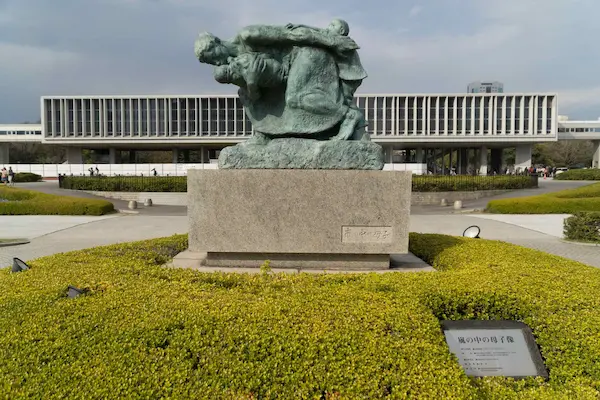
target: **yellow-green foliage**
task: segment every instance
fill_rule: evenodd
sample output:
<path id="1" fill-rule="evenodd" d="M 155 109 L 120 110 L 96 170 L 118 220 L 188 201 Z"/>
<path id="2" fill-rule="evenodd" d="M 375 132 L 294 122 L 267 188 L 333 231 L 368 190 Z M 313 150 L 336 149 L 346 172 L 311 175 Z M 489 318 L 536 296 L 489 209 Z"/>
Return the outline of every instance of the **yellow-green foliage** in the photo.
<path id="1" fill-rule="evenodd" d="M 103 215 L 114 211 L 114 205 L 110 202 L 105 200 L 80 198 L 68 196 L 53 195 L 25 189 L 4 186 L 0 188 L 0 199 L 10 200 L 6 202 L 0 202 L 0 215 Z"/>
<path id="2" fill-rule="evenodd" d="M 600 183 L 596 183 L 575 189 L 570 189 L 557 192 L 534 196 L 520 197 L 496 200 L 489 201 L 487 206 L 486 211 L 493 213 L 512 214 L 570 214 L 582 211 L 600 211 Z"/>
<path id="3" fill-rule="evenodd" d="M 410 250 L 434 265 L 440 272 L 355 275 L 268 274 L 268 268 L 256 275 L 205 273 L 159 267 L 188 244 L 185 236 L 111 246 L 52 256 L 30 262 L 31 270 L 19 274 L 0 269 L 0 392 L 6 399 L 33 398 L 171 398 L 176 399 L 341 398 L 456 399 L 599 399 L 600 393 L 600 270 L 554 256 L 500 242 L 435 235 L 410 234 Z M 520 319 L 532 327 L 551 375 L 548 382 L 531 378 L 521 381 L 504 378 L 469 379 L 448 350 L 438 322 L 442 319 Z M 76 300 L 65 297 L 68 284 L 90 290 Z"/>
<path id="4" fill-rule="evenodd" d="M 556 175 L 555 179 L 560 180 L 600 180 L 600 169 L 573 169 Z"/>

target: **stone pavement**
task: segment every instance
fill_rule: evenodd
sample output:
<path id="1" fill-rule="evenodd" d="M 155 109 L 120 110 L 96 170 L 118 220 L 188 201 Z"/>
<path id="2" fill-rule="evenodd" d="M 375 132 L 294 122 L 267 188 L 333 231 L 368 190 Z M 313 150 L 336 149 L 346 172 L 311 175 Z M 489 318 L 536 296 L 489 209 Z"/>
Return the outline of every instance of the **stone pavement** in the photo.
<path id="1" fill-rule="evenodd" d="M 25 261 L 53 254 L 99 246 L 162 237 L 188 232 L 187 217 L 158 216 L 127 214 L 116 214 L 113 218 L 94 217 L 86 223 L 73 224 L 71 228 L 59 230 L 55 232 L 33 238 L 28 244 L 16 246 L 0 247 L 0 267 L 11 265 L 13 257 L 21 258 Z M 0 227 L 2 223 L 5 216 L 0 216 Z M 37 229 L 31 224 L 32 234 Z M 72 217 L 76 222 L 77 217 Z"/>
<path id="2" fill-rule="evenodd" d="M 31 222 L 26 226 L 31 226 L 30 236 L 24 230 L 20 236 L 33 237 L 29 244 L 0 248 L 0 266 L 10 266 L 13 257 L 29 260 L 57 253 L 104 245 L 162 237 L 188 232 L 188 220 L 186 216 L 130 214 L 119 214 L 111 217 L 85 217 L 90 219 L 86 222 L 73 216 L 72 227 L 65 228 L 66 222 L 55 226 L 58 231 L 38 236 L 39 228 Z M 528 220 L 516 221 L 520 216 L 495 216 L 491 218 L 465 214 L 446 214 L 442 215 L 411 215 L 410 230 L 413 232 L 446 234 L 460 236 L 466 227 L 477 224 L 481 229 L 481 238 L 487 239 L 501 240 L 579 261 L 592 266 L 600 267 L 600 247 L 563 242 L 560 238 L 555 236 L 561 224 L 560 217 L 543 215 L 531 216 Z M 543 229 L 546 233 L 526 228 L 527 223 L 533 228 L 539 229 L 546 224 L 553 227 Z M 1 216 L 0 227 L 3 227 L 3 218 L 27 218 Z M 519 222 L 520 226 L 512 223 Z M 504 221 L 501 217 L 507 217 Z"/>

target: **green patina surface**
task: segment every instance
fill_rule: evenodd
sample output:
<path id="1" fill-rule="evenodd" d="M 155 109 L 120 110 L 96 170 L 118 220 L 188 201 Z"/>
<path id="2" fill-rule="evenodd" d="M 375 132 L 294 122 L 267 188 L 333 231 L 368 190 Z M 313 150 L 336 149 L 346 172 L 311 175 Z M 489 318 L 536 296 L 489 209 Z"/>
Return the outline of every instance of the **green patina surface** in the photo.
<path id="1" fill-rule="evenodd" d="M 336 19 L 326 29 L 290 24 L 284 26 L 268 25 L 254 25 L 243 28 L 232 40 L 224 41 L 208 33 L 200 34 L 195 43 L 195 54 L 200 62 L 214 65 L 214 78 L 221 83 L 239 86 L 238 93 L 254 131 L 252 136 L 247 142 L 225 150 L 219 158 L 219 168 L 310 168 L 333 169 L 383 169 L 384 157 L 381 146 L 369 142 L 364 115 L 353 102 L 354 93 L 367 76 L 357 52 L 358 46 L 348 35 L 349 29 L 347 22 Z"/>

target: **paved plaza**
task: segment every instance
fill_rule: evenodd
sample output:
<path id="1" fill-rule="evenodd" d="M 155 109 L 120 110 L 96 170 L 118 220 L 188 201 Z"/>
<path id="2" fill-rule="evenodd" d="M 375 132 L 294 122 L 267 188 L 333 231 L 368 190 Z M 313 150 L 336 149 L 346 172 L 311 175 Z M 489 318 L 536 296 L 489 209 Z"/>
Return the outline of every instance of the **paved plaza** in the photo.
<path id="1" fill-rule="evenodd" d="M 27 238 L 31 243 L 15 246 L 0 247 L 0 266 L 9 266 L 13 257 L 29 260 L 58 253 L 105 245 L 162 237 L 188 232 L 188 221 L 185 207 L 165 206 L 156 206 L 146 208 L 142 207 L 137 214 L 122 213 L 99 217 L 51 216 L 0 216 L 0 238 Z M 479 225 L 482 239 L 499 240 L 542 251 L 582 262 L 600 268 L 600 246 L 592 246 L 565 242 L 561 239 L 563 222 L 567 215 L 531 215 L 463 214 L 454 213 L 450 208 L 431 207 L 425 210 L 421 207 L 413 207 L 410 222 L 410 231 L 424 233 L 436 233 L 460 236 L 466 227 L 473 225 Z M 533 193 L 546 192 L 581 186 L 590 182 L 547 182 L 538 189 L 532 189 Z M 27 185 L 32 189 L 40 189 L 46 192 L 61 193 L 56 187 L 56 183 L 45 183 L 36 185 Z M 125 209 L 126 203 L 115 201 L 116 208 Z M 482 201 L 474 201 L 474 206 Z M 512 194 L 522 195 L 521 191 Z M 81 194 L 86 197 L 91 195 Z"/>

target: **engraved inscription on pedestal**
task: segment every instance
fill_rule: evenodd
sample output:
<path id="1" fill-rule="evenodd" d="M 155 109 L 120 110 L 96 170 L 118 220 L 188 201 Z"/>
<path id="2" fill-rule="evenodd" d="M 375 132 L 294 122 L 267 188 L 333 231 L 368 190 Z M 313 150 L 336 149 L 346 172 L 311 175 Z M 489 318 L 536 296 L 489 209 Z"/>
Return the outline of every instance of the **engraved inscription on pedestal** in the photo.
<path id="1" fill-rule="evenodd" d="M 388 226 L 342 226 L 342 243 L 391 243 L 393 239 L 393 228 Z"/>
<path id="2" fill-rule="evenodd" d="M 547 372 L 531 331 L 527 325 L 516 321 L 443 321 L 442 326 L 445 337 L 450 350 L 457 358 L 467 375 L 476 377 L 491 376 L 504 376 L 518 378 L 533 376 L 540 376 L 547 377 Z"/>

